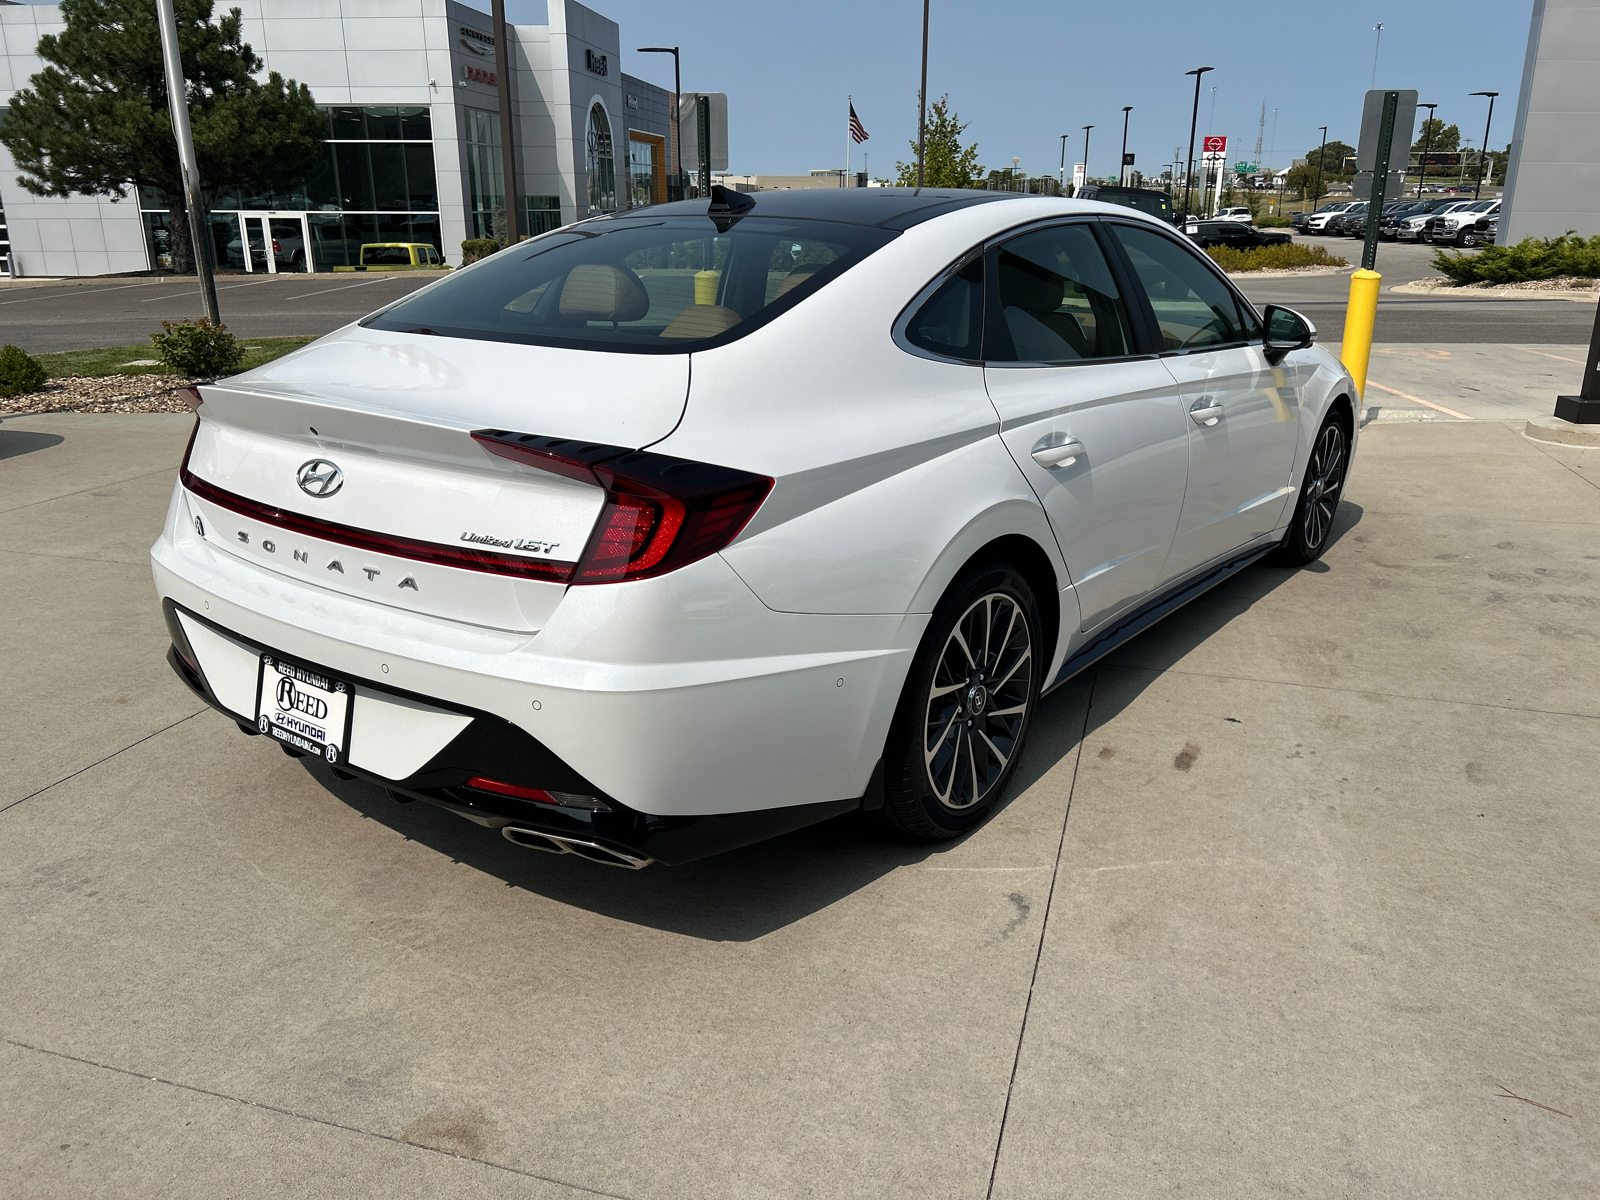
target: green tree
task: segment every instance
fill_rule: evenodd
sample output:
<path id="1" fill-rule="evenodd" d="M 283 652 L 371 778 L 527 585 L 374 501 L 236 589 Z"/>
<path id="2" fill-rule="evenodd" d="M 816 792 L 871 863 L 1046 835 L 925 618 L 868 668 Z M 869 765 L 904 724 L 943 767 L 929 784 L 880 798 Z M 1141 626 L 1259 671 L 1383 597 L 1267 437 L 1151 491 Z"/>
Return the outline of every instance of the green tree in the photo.
<path id="1" fill-rule="evenodd" d="M 154 0 L 62 0 L 63 32 L 42 36 L 36 51 L 46 64 L 11 101 L 0 135 L 22 173 L 17 182 L 36 196 L 64 196 L 74 193 L 124 198 L 129 187 L 149 188 L 166 197 L 174 268 L 185 273 L 194 267 L 177 146 L 171 123 Z M 221 187 L 263 192 L 290 187 L 317 171 L 328 122 L 306 87 L 272 72 L 264 83 L 255 78 L 264 64 L 242 40 L 239 8 L 212 24 L 213 0 L 175 0 L 179 44 L 189 92 L 188 106 L 207 213 Z"/>
<path id="2" fill-rule="evenodd" d="M 1308 151 L 1306 157 L 1306 164 L 1315 172 L 1320 158 L 1322 170 L 1325 177 L 1331 175 L 1337 178 L 1346 173 L 1347 165 L 1345 160 L 1356 156 L 1356 149 L 1348 144 L 1338 140 L 1326 142 L 1326 147 L 1320 145 Z"/>
<path id="3" fill-rule="evenodd" d="M 1295 190 L 1303 200 L 1313 201 L 1328 193 L 1328 177 L 1326 172 L 1320 174 L 1314 165 L 1303 164 L 1290 168 L 1286 175 L 1286 182 L 1289 188 Z"/>
<path id="4" fill-rule="evenodd" d="M 1426 144 L 1428 152 L 1455 152 L 1460 149 L 1460 130 L 1455 124 L 1445 125 L 1441 119 L 1423 119 L 1417 137 L 1411 148 L 1414 153 L 1421 153 Z"/>
<path id="5" fill-rule="evenodd" d="M 945 188 L 972 188 L 984 177 L 984 170 L 978 163 L 978 148 L 976 143 L 966 146 L 961 144 L 961 135 L 970 123 L 961 122 L 949 106 L 948 95 L 944 95 L 931 106 L 926 127 L 926 142 L 923 186 Z M 897 186 L 917 186 L 916 143 L 911 141 L 912 159 L 910 163 L 897 162 Z"/>

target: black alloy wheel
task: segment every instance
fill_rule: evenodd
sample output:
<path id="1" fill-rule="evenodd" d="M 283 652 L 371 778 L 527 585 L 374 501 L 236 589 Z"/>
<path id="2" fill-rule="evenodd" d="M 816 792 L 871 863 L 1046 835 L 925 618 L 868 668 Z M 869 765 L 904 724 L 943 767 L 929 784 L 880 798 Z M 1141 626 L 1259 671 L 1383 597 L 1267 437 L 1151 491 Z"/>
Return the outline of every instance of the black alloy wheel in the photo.
<path id="1" fill-rule="evenodd" d="M 1320 558 L 1327 545 L 1345 481 L 1349 458 L 1349 438 L 1345 425 L 1337 414 L 1330 414 L 1324 421 L 1313 447 L 1293 519 L 1281 542 L 1269 558 L 1275 565 L 1300 566 Z"/>
<path id="2" fill-rule="evenodd" d="M 920 841 L 955 838 L 991 815 L 1015 770 L 1037 702 L 1042 670 L 1039 618 L 1032 590 L 1019 572 L 1001 563 L 978 568 L 957 581 L 935 612 L 909 672 L 885 749 L 885 822 L 896 830 Z"/>

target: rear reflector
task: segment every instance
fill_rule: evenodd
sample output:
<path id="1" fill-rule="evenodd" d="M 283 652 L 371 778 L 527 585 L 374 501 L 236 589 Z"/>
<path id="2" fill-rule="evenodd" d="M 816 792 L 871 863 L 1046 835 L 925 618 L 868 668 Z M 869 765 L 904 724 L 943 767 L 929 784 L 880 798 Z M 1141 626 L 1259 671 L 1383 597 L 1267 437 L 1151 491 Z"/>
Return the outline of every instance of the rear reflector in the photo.
<path id="1" fill-rule="evenodd" d="M 718 552 L 732 542 L 757 511 L 774 484 L 770 478 L 729 468 L 609 445 L 485 429 L 471 434 L 486 450 L 498 456 L 605 488 L 607 500 L 570 581 L 577 584 L 614 582 L 660 575 Z"/>
<path id="2" fill-rule="evenodd" d="M 545 804 L 604 812 L 611 811 L 610 807 L 595 797 L 522 786 L 478 776 L 468 778 L 467 787 L 491 793 Z"/>

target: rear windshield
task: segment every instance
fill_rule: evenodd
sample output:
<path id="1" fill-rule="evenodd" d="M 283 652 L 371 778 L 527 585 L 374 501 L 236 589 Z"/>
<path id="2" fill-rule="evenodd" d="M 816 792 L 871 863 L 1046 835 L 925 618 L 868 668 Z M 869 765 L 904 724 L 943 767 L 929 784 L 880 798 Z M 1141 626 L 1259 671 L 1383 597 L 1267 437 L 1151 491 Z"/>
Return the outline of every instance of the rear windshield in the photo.
<path id="1" fill-rule="evenodd" d="M 678 353 L 728 341 L 768 321 L 897 236 L 893 231 L 838 223 L 740 217 L 685 216 L 645 220 L 602 221 L 555 232 L 502 251 L 363 322 L 373 328 L 468 338 L 645 353 Z"/>

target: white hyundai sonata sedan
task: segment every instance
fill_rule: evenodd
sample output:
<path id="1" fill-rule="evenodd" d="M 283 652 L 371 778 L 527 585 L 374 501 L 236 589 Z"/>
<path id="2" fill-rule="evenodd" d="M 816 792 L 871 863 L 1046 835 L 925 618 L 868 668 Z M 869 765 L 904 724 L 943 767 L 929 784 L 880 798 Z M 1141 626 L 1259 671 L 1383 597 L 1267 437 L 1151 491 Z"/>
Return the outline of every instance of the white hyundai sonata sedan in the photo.
<path id="1" fill-rule="evenodd" d="M 688 861 L 861 807 L 913 839 L 951 839 L 994 813 L 1015 769 L 1040 697 L 1143 629 L 1262 556 L 1304 564 L 1326 547 L 1356 435 L 1353 381 L 1296 312 L 1269 305 L 1262 314 L 1172 228 L 1118 206 L 996 193 L 885 189 L 736 194 L 590 219 L 507 249 L 274 363 L 198 390 L 196 426 L 152 561 L 180 677 L 243 730 L 387 788 L 397 801 L 428 800 L 525 845 L 627 867 Z"/>

